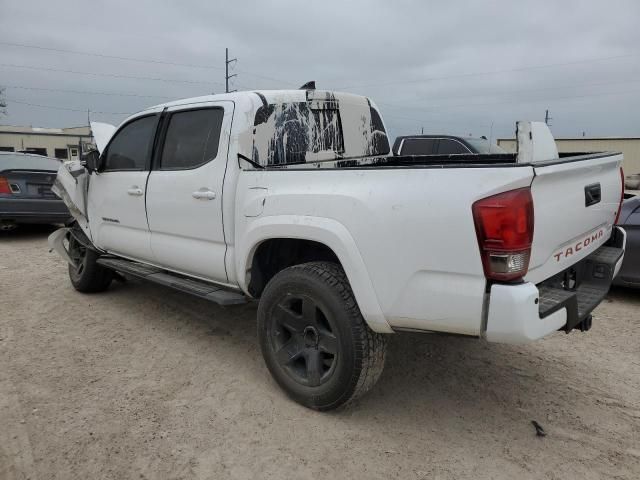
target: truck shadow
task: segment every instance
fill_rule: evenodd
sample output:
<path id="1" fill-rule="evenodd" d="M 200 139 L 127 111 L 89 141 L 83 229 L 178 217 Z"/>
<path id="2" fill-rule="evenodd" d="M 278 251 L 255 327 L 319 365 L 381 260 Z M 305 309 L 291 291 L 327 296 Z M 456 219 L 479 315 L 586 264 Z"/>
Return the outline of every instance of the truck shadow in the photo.
<path id="1" fill-rule="evenodd" d="M 607 295 L 605 301 L 610 303 L 613 302 L 629 302 L 637 304 L 640 304 L 640 288 L 634 288 L 618 286 L 613 286 L 610 291 Z"/>
<path id="2" fill-rule="evenodd" d="M 503 420 L 516 421 L 526 429 L 532 429 L 530 421 L 537 418 L 547 423 L 548 415 L 572 417 L 593 400 L 585 392 L 607 397 L 615 396 L 593 372 L 588 363 L 580 357 L 567 355 L 567 342 L 580 341 L 580 333 L 565 334 L 559 333 L 549 339 L 525 346 L 491 344 L 477 339 L 433 334 L 400 334 L 390 336 L 386 367 L 381 379 L 371 392 L 351 406 L 328 415 L 350 422 L 370 424 L 372 415 L 377 419 L 369 428 L 394 430 L 420 422 L 433 428 L 466 430 L 470 428 L 501 429 Z M 161 287 L 134 281 L 116 285 L 109 291 L 135 306 L 143 297 L 162 306 L 158 309 L 166 313 L 154 319 L 156 327 L 170 335 L 179 329 L 188 336 L 190 343 L 206 344 L 203 363 L 218 361 L 218 355 L 234 359 L 237 371 L 246 381 L 254 382 L 265 397 L 282 408 L 299 410 L 301 415 L 308 411 L 288 400 L 279 390 L 264 367 L 256 336 L 256 303 L 226 308 Z"/>

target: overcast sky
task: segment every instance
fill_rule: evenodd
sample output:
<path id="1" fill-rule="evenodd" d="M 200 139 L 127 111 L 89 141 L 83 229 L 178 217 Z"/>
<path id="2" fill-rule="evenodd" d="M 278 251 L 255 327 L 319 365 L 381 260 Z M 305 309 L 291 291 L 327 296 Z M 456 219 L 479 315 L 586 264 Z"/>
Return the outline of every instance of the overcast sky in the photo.
<path id="1" fill-rule="evenodd" d="M 238 59 L 232 88 L 245 89 L 294 88 L 315 79 L 319 89 L 334 89 L 369 95 L 379 106 L 391 135 L 420 132 L 512 137 L 516 119 L 544 120 L 545 108 L 550 110 L 553 134 L 560 136 L 640 135 L 640 4 L 637 0 L 516 2 L 510 1 L 459 2 L 429 1 L 308 2 L 294 1 L 261 2 L 193 0 L 187 2 L 112 0 L 107 2 L 0 0 L 0 86 L 6 86 L 7 116 L 0 116 L 0 124 L 64 127 L 86 124 L 88 108 L 92 119 L 117 124 L 130 113 L 164 101 L 224 91 L 224 48 Z M 68 50 L 93 54 L 83 55 L 45 49 Z M 107 57 L 131 57 L 145 62 Z"/>

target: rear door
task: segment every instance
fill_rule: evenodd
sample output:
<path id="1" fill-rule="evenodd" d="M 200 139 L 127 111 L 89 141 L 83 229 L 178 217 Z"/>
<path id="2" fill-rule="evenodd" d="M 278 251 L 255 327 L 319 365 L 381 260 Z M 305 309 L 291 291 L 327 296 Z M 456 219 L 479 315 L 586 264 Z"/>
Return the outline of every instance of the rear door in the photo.
<path id="1" fill-rule="evenodd" d="M 531 186 L 534 208 L 535 225 L 529 271 L 525 279 L 537 283 L 571 266 L 591 253 L 608 240 L 619 208 L 622 192 L 621 166 L 622 154 L 595 154 L 581 157 L 571 157 L 533 164 L 535 175 Z"/>
<path id="2" fill-rule="evenodd" d="M 153 261 L 150 243 L 150 237 L 145 207 L 145 199 L 151 156 L 159 114 L 154 113 L 138 117 L 124 124 L 112 137 L 101 157 L 103 164 L 101 172 L 91 176 L 89 181 L 88 212 L 93 241 L 98 247 L 125 257 L 145 261 Z"/>
<path id="3" fill-rule="evenodd" d="M 159 145 L 156 164 L 149 178 L 147 190 L 147 211 L 151 236 L 151 245 L 157 264 L 173 271 L 220 282 L 227 282 L 224 260 L 226 248 L 222 219 L 223 181 L 226 167 L 229 137 L 234 104 L 228 101 L 220 101 L 187 106 L 174 107 L 167 110 Z"/>
<path id="4" fill-rule="evenodd" d="M 445 138 L 440 138 L 438 142 L 436 152 L 441 155 L 464 154 L 468 154 L 472 151 L 461 142 L 455 139 Z"/>

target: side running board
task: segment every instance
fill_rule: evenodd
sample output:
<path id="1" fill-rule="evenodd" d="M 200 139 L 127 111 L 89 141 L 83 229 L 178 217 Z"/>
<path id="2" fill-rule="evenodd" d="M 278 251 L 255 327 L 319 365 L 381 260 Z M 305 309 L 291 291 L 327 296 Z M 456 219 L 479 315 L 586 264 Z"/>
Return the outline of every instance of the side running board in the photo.
<path id="1" fill-rule="evenodd" d="M 184 277 L 155 267 L 132 261 L 111 257 L 100 257 L 97 261 L 98 264 L 121 273 L 126 274 L 169 287 L 211 301 L 224 306 L 242 304 L 247 302 L 247 297 L 240 293 L 228 290 L 208 282 L 198 280 Z"/>

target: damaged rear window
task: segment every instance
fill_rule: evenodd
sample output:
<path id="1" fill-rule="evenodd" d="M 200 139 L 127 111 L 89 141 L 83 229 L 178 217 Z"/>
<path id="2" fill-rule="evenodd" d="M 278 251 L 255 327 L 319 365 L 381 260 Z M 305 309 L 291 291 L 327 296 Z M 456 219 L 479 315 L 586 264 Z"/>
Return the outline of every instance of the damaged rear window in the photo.
<path id="1" fill-rule="evenodd" d="M 254 122 L 252 156 L 255 163 L 266 166 L 292 165 L 366 156 L 384 155 L 389 153 L 389 143 L 380 115 L 365 97 L 351 96 L 347 94 L 334 94 L 330 92 L 317 92 L 312 99 L 308 97 L 306 102 L 267 103 L 265 98 L 261 96 L 263 105 L 257 109 Z"/>
<path id="2" fill-rule="evenodd" d="M 254 162 L 272 165 L 276 165 L 302 163 L 307 161 L 307 153 L 328 153 L 334 158 L 344 153 L 344 141 L 339 108 L 329 106 L 320 106 L 316 107 L 306 102 L 298 102 L 264 106 L 256 112 L 256 125 L 263 123 L 272 123 L 271 128 L 264 130 L 274 132 L 268 142 L 267 151 L 264 152 L 254 146 Z"/>

